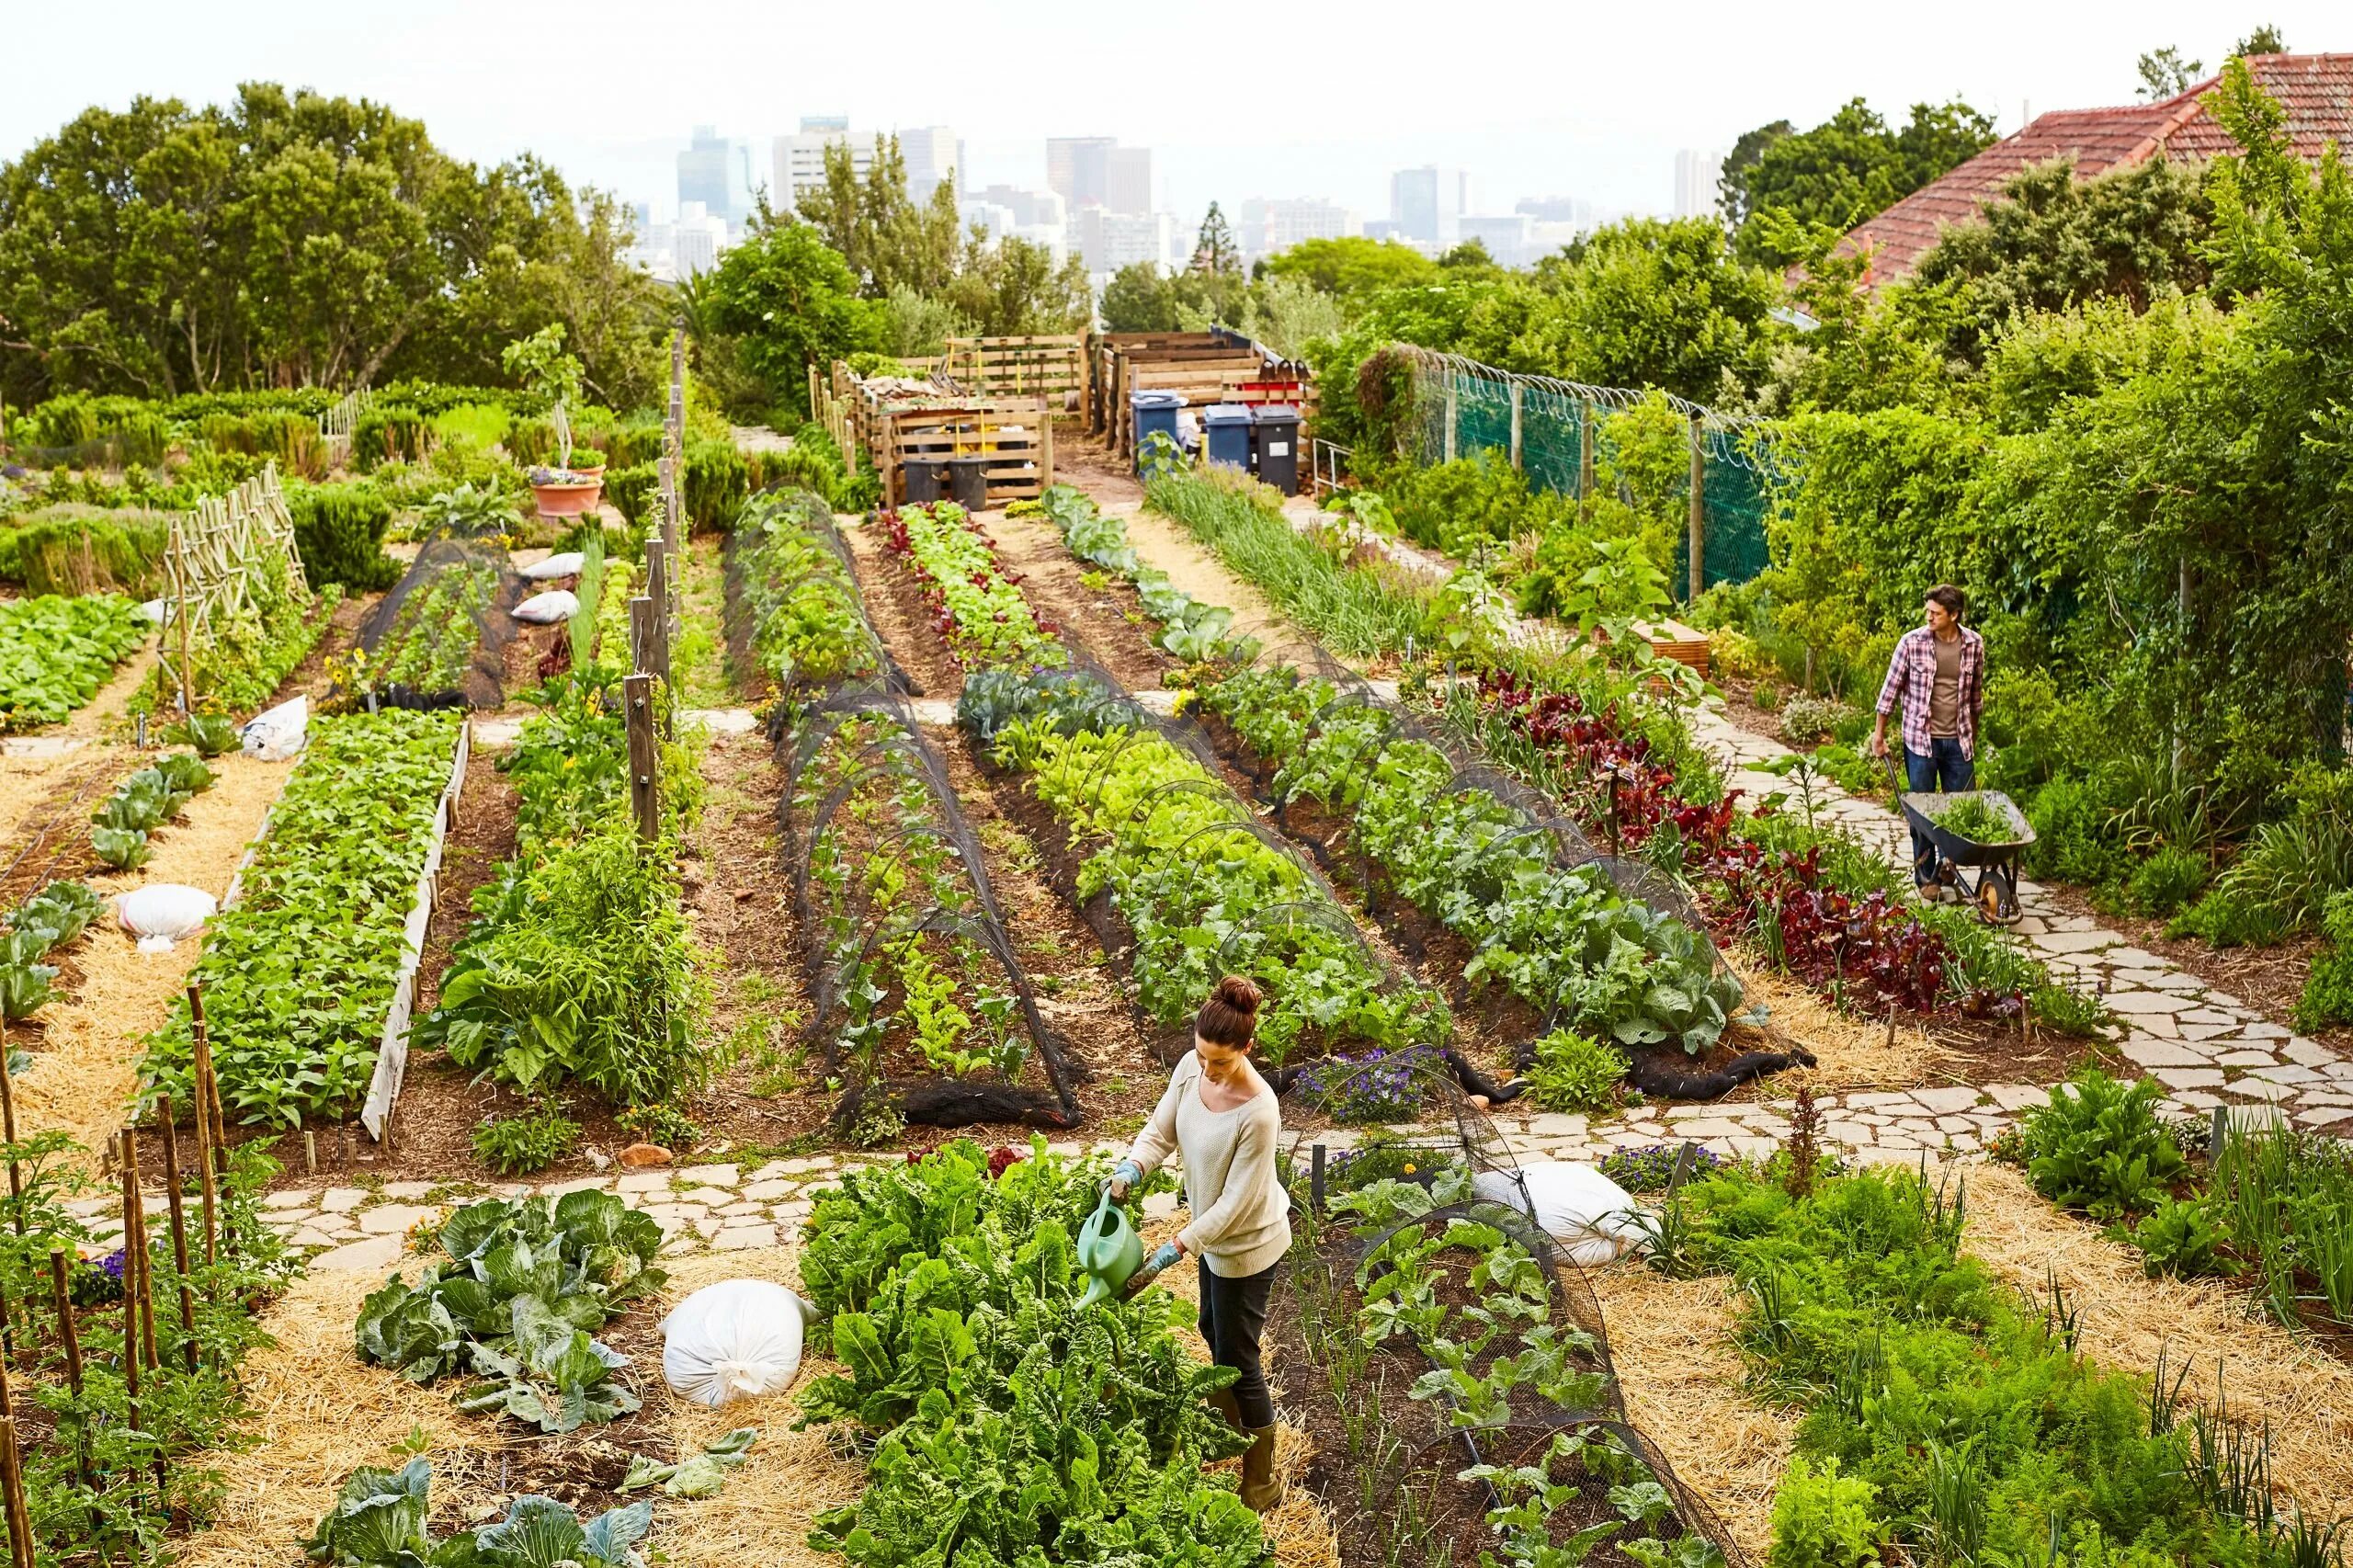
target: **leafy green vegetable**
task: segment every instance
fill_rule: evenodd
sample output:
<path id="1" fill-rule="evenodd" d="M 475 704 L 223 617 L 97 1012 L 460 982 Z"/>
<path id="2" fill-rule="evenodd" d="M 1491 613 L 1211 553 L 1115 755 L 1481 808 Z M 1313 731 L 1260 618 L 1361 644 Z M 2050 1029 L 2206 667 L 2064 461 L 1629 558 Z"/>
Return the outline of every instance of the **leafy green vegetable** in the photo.
<path id="1" fill-rule="evenodd" d="M 354 1329 L 358 1355 L 421 1384 L 463 1370 L 479 1375 L 457 1397 L 462 1409 L 504 1413 L 550 1432 L 571 1431 L 585 1422 L 608 1422 L 640 1407 L 636 1395 L 611 1378 L 628 1360 L 590 1337 L 630 1301 L 658 1288 L 668 1276 L 651 1265 L 663 1238 L 654 1221 L 608 1194 L 583 1191 L 551 1199 L 493 1199 L 461 1208 L 444 1222 L 438 1242 L 443 1256 L 426 1266 L 413 1287 L 395 1277 L 365 1301 Z"/>
<path id="2" fill-rule="evenodd" d="M 0 731 L 22 730 L 61 722 L 92 699 L 112 670 L 145 642 L 147 628 L 129 597 L 109 594 L 73 597 L 52 595 L 0 602 Z"/>
<path id="3" fill-rule="evenodd" d="M 271 814 L 269 830 L 244 875 L 243 898 L 209 922 L 203 953 L 190 977 L 204 985 L 222 1094 L 244 1121 L 297 1124 L 304 1113 L 346 1114 L 364 1095 L 374 1067 L 431 830 L 454 758 L 460 716 L 390 710 L 313 720 L 306 749 Z M 190 1047 L 185 1006 L 150 1041 L 143 1074 L 176 1097 L 186 1095 Z"/>
<path id="4" fill-rule="evenodd" d="M 302 1547 L 310 1561 L 335 1568 L 642 1568 L 643 1557 L 635 1549 L 651 1527 L 652 1505 L 646 1501 L 608 1511 L 584 1525 L 572 1508 L 550 1497 L 530 1495 L 515 1498 L 504 1520 L 437 1542 L 428 1534 L 430 1461 L 417 1457 L 398 1472 L 363 1466 L 346 1480 L 335 1504 Z"/>
<path id="5" fill-rule="evenodd" d="M 145 864 L 153 856 L 145 829 L 98 826 L 92 829 L 91 838 L 93 849 L 103 863 L 117 870 L 129 870 Z"/>
<path id="6" fill-rule="evenodd" d="M 730 562 L 742 607 L 750 622 L 752 651 L 761 669 L 780 687 L 822 685 L 870 673 L 877 666 L 877 647 L 846 563 L 815 537 L 816 523 L 830 519 L 831 508 L 824 498 L 805 489 L 766 492 L 748 500 L 736 523 Z"/>

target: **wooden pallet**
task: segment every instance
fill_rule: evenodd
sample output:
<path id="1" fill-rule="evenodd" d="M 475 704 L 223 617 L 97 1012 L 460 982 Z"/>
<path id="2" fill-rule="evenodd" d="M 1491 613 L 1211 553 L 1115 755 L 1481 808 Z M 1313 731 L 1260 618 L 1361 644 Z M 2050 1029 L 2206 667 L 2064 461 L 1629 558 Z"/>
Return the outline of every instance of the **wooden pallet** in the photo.
<path id="1" fill-rule="evenodd" d="M 1042 395 L 1065 407 L 1086 385 L 1085 340 L 1076 334 L 1058 336 L 992 337 L 948 340 L 945 372 L 963 392 L 975 396 Z"/>
<path id="2" fill-rule="evenodd" d="M 977 455 L 988 459 L 984 471 L 989 509 L 999 509 L 1013 500 L 1036 499 L 1053 483 L 1053 437 L 1049 400 L 1041 396 L 1024 399 L 975 399 L 960 404 L 886 406 L 879 418 L 875 461 L 883 477 L 886 505 L 896 506 L 904 499 L 902 464 L 909 460 Z"/>

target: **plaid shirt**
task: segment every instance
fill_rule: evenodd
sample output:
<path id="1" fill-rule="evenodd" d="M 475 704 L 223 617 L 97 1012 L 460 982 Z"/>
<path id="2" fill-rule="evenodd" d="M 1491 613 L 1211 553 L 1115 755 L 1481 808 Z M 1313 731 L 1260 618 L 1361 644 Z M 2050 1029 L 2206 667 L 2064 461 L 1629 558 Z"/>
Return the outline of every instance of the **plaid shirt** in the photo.
<path id="1" fill-rule="evenodd" d="M 1900 702 L 1903 711 L 1901 732 L 1904 747 L 1914 755 L 1926 756 L 1931 752 L 1930 703 L 1938 664 L 1935 636 L 1925 625 L 1908 631 L 1896 645 L 1876 710 L 1882 716 L 1894 712 Z M 1960 646 L 1957 733 L 1965 756 L 1974 756 L 1983 692 L 1984 644 L 1980 635 L 1964 626 L 1959 630 Z"/>

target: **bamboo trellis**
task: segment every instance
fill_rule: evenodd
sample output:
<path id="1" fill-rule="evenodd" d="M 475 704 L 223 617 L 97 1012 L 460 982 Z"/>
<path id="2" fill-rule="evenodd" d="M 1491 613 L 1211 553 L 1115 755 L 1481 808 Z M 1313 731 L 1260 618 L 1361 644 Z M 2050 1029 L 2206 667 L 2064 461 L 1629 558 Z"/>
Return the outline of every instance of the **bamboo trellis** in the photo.
<path id="1" fill-rule="evenodd" d="M 199 663 L 218 645 L 222 631 L 244 611 L 259 612 L 256 581 L 280 562 L 289 588 L 302 601 L 311 597 L 290 516 L 274 462 L 222 497 L 205 497 L 194 512 L 171 523 L 165 561 L 165 621 L 159 658 L 166 682 L 176 688 L 183 711 L 191 704 Z"/>

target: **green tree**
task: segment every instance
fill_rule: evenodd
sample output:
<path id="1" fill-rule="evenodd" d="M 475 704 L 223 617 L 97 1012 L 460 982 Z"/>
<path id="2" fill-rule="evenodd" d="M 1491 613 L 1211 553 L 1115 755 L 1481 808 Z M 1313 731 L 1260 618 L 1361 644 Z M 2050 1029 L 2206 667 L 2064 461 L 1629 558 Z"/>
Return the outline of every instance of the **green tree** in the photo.
<path id="1" fill-rule="evenodd" d="M 1796 231 L 1847 230 L 1965 161 L 1995 140 L 1991 118 L 1958 100 L 1943 105 L 1916 104 L 1904 128 L 1894 131 L 1859 97 L 1841 107 L 1827 122 L 1805 131 L 1772 138 L 1761 146 L 1753 164 L 1724 175 L 1728 210 L 1741 213 L 1734 245 L 1743 261 L 1779 268 L 1813 258 L 1810 253 L 1792 247 L 1789 235 Z"/>
<path id="2" fill-rule="evenodd" d="M 2238 40 L 2233 51 L 2234 56 L 2286 53 L 2289 48 L 2281 29 L 2272 24 L 2257 26 L 2248 36 Z"/>
<path id="3" fill-rule="evenodd" d="M 1311 240 L 1261 259 L 1255 269 L 1260 277 L 1300 277 L 1328 294 L 1346 296 L 1369 294 L 1384 290 L 1436 282 L 1438 274 L 1436 263 L 1409 247 L 1392 241 L 1377 241 L 1358 235 Z"/>
<path id="4" fill-rule="evenodd" d="M 983 335 L 1058 335 L 1082 331 L 1093 316 L 1092 290 L 1082 258 L 1073 254 L 1058 267 L 1047 247 L 1007 235 L 991 246 L 977 231 L 968 239 L 961 267 L 940 298 Z"/>
<path id="5" fill-rule="evenodd" d="M 1241 269 L 1240 252 L 1229 224 L 1217 202 L 1211 201 L 1198 230 L 1196 245 L 1189 265 L 1190 271 L 1212 277 L 1238 275 Z"/>
<path id="6" fill-rule="evenodd" d="M 796 192 L 796 210 L 849 265 L 865 296 L 881 300 L 901 285 L 931 298 L 943 292 L 957 270 L 961 231 L 952 181 L 942 180 L 919 208 L 909 196 L 904 160 L 896 138 L 877 136 L 866 175 L 859 177 L 848 145 L 833 143 L 824 148 L 824 180 Z"/>
<path id="7" fill-rule="evenodd" d="M 1773 335 L 1769 314 L 1780 295 L 1775 278 L 1733 256 L 1721 226 L 1708 218 L 1668 221 L 1637 219 L 1603 228 L 1540 264 L 1527 313 L 1501 362 L 1506 367 L 1608 386 L 1655 387 L 1706 403 L 1742 398 L 1764 377 Z M 1492 318 L 1512 295 L 1491 295 L 1486 309 Z"/>
<path id="8" fill-rule="evenodd" d="M 1719 206 L 1728 228 L 1738 229 L 1751 214 L 1747 191 L 1749 176 L 1767 148 L 1795 132 L 1793 123 L 1783 118 L 1743 133 L 1727 155 L 1719 173 Z"/>
<path id="9" fill-rule="evenodd" d="M 2177 47 L 2167 46 L 2139 55 L 2136 66 L 2142 83 L 2136 93 L 2144 101 L 2161 101 L 2177 97 L 2202 78 L 2204 68 L 2201 62 L 2185 58 Z"/>
<path id="10" fill-rule="evenodd" d="M 498 380 L 498 345 L 562 321 L 600 393 L 637 385 L 654 331 L 656 286 L 619 259 L 629 234 L 609 198 L 571 191 L 549 168 L 528 157 L 483 170 L 438 151 L 421 125 L 372 103 L 248 83 L 230 104 L 194 109 L 176 99 L 138 98 L 123 112 L 93 108 L 0 169 L 0 390 L 20 402 L 70 390 L 167 395 L 233 387 L 367 383 L 410 374 L 485 382 Z"/>
<path id="11" fill-rule="evenodd" d="M 1156 265 L 1140 261 L 1119 269 L 1106 284 L 1099 307 L 1105 330 L 1117 333 L 1176 331 L 1178 302 L 1176 289 Z"/>
<path id="12" fill-rule="evenodd" d="M 788 220 L 761 228 L 722 256 L 707 285 L 713 327 L 738 339 L 741 361 L 767 384 L 771 399 L 804 417 L 808 415 L 807 370 L 852 353 L 880 349 L 886 323 L 884 307 L 858 296 L 858 280 L 840 254 L 826 245 L 813 225 Z"/>

